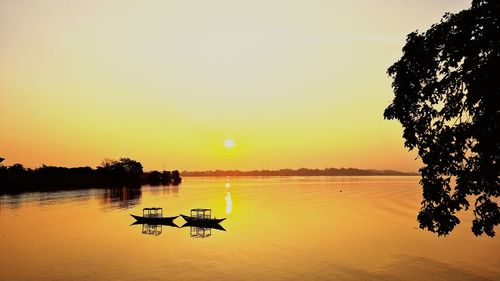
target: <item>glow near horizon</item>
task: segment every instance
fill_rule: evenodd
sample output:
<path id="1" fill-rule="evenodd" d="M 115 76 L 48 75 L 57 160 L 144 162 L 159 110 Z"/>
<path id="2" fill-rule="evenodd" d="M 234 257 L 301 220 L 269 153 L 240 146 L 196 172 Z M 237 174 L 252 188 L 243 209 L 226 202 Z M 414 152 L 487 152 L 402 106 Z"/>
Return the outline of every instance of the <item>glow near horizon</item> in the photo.
<path id="1" fill-rule="evenodd" d="M 5 164 L 21 163 L 34 167 L 42 164 L 67 166 L 98 165 L 103 158 L 131 157 L 141 162 L 146 169 L 162 169 L 165 162 L 167 169 L 256 169 L 344 167 L 408 170 L 416 170 L 420 164 L 403 146 L 402 131 L 398 122 L 383 120 L 382 112 L 392 99 L 392 93 L 385 69 L 400 57 L 406 34 L 417 29 L 424 30 L 439 20 L 445 12 L 456 12 L 471 5 L 468 1 L 368 1 L 152 1 L 147 3 L 135 1 L 8 1 L 0 2 L 0 86 L 0 156 L 6 158 Z M 222 143 L 229 134 L 239 144 L 228 150 Z"/>

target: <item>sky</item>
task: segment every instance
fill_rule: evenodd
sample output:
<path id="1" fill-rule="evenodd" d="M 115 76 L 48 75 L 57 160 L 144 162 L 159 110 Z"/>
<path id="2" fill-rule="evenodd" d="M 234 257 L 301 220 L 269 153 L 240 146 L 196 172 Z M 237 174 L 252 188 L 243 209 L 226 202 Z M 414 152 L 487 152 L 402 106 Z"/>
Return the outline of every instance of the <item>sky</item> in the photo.
<path id="1" fill-rule="evenodd" d="M 439 20 L 445 12 L 456 12 L 470 7 L 470 1 L 453 0 L 433 1 L 370 0 L 346 1 L 294 0 L 150 1 L 28 1 L 0 1 L 0 156 L 6 159 L 3 164 L 21 163 L 28 167 L 44 165 L 97 167 L 104 158 L 130 157 L 141 162 L 146 170 L 163 169 L 171 170 L 256 169 L 349 167 L 417 171 L 422 163 L 403 146 L 402 127 L 397 121 L 383 120 L 383 112 L 392 100 L 391 80 L 386 73 L 387 68 L 399 58 L 407 34 L 416 30 L 424 31 Z"/>

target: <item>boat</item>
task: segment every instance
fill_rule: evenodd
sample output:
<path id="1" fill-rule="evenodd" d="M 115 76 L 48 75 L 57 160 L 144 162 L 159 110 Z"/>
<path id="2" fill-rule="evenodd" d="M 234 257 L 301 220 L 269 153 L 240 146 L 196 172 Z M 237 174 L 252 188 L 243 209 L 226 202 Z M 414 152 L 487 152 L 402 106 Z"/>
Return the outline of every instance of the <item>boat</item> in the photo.
<path id="1" fill-rule="evenodd" d="M 214 217 L 213 219 L 211 216 L 211 209 L 203 209 L 200 208 L 196 209 L 191 209 L 191 212 L 190 216 L 188 216 L 181 214 L 182 217 L 187 223 L 192 224 L 196 224 L 201 226 L 203 225 L 205 226 L 216 225 L 225 220 L 227 218 L 218 219 Z"/>
<path id="2" fill-rule="evenodd" d="M 165 226 L 177 228 L 181 228 L 178 225 L 173 222 L 173 220 L 168 220 L 170 221 L 164 221 L 159 223 L 153 222 L 155 223 L 151 222 L 136 221 L 131 224 L 130 225 L 130 226 L 139 225 L 150 225 Z"/>
<path id="3" fill-rule="evenodd" d="M 186 222 L 185 224 L 180 227 L 183 228 L 188 227 L 198 229 L 196 228 L 207 229 L 214 229 L 224 231 L 226 231 L 227 230 L 218 223 L 214 223 L 196 222 Z"/>
<path id="4" fill-rule="evenodd" d="M 162 208 L 144 208 L 143 211 L 143 216 L 139 216 L 131 214 L 130 215 L 139 223 L 149 224 L 154 225 L 154 224 L 159 225 L 163 224 L 167 225 L 172 223 L 172 221 L 178 217 L 180 216 L 167 217 L 163 217 L 163 212 Z"/>

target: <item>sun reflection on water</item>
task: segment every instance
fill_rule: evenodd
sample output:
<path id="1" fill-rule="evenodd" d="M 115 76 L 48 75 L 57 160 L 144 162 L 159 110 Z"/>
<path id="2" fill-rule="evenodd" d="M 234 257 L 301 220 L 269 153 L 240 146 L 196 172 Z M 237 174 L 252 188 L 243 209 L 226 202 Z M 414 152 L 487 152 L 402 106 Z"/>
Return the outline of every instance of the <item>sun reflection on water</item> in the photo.
<path id="1" fill-rule="evenodd" d="M 231 194 L 228 190 L 226 193 L 225 199 L 226 203 L 226 213 L 227 215 L 231 214 L 232 210 L 232 201 Z"/>

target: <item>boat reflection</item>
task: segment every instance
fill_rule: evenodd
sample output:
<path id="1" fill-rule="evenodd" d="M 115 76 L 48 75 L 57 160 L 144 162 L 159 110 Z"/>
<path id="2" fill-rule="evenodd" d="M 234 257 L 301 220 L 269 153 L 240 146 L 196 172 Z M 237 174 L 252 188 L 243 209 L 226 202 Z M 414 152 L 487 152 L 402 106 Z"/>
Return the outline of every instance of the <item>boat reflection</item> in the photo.
<path id="1" fill-rule="evenodd" d="M 195 238 L 206 238 L 212 235 L 212 229 L 214 229 L 222 231 L 226 231 L 226 229 L 219 224 L 213 223 L 208 224 L 200 223 L 194 223 L 190 222 L 183 225 L 182 224 L 182 228 L 187 227 L 191 228 L 190 229 L 190 237 Z"/>
<path id="2" fill-rule="evenodd" d="M 173 222 L 170 222 L 158 224 L 151 224 L 136 222 L 130 225 L 132 226 L 137 225 L 141 225 L 142 227 L 142 234 L 145 235 L 150 235 L 157 236 L 161 234 L 163 229 L 163 227 L 171 227 L 178 228 L 180 227 Z"/>
<path id="3" fill-rule="evenodd" d="M 210 236 L 211 236 L 211 228 L 210 228 L 191 227 L 190 228 L 190 237 L 195 238 L 206 238 Z"/>
<path id="4" fill-rule="evenodd" d="M 152 235 L 157 236 L 161 234 L 162 232 L 162 225 L 155 225 L 143 224 L 142 227 L 142 234 L 147 235 Z"/>

